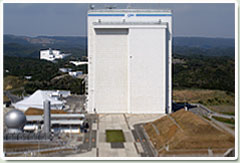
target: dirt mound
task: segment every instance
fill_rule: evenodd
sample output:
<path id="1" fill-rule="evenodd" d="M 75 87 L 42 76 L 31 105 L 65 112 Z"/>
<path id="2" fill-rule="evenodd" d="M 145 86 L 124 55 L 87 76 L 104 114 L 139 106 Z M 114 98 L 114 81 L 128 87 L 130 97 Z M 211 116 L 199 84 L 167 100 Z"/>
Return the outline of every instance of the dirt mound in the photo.
<path id="1" fill-rule="evenodd" d="M 24 114 L 27 115 L 43 115 L 44 113 L 45 112 L 41 109 L 33 108 L 28 108 L 25 112 Z M 68 114 L 66 111 L 60 110 L 51 110 L 51 114 Z"/>
<path id="2" fill-rule="evenodd" d="M 196 153 L 210 149 L 226 149 L 234 147 L 234 137 L 224 131 L 218 129 L 205 120 L 191 112 L 186 111 L 182 109 L 181 110 L 166 116 L 155 121 L 150 123 L 148 123 L 144 126 L 145 130 L 148 134 L 153 144 L 160 154 L 167 153 L 167 148 L 169 151 L 180 151 L 184 152 L 185 151 L 189 152 L 195 151 Z M 157 127 L 158 132 L 155 131 Z"/>

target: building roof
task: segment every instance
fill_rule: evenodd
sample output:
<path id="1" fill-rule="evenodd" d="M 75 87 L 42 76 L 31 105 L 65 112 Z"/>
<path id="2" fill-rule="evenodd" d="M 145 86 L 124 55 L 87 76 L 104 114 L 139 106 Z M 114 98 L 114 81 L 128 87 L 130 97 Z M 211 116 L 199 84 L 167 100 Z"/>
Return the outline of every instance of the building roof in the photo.
<path id="1" fill-rule="evenodd" d="M 51 117 L 54 118 L 78 118 L 85 117 L 84 114 L 51 114 Z"/>
<path id="2" fill-rule="evenodd" d="M 33 108 L 31 107 L 27 109 L 24 113 L 26 116 L 29 115 L 43 115 L 44 114 L 44 110 L 43 109 Z M 51 109 L 51 114 L 67 114 L 69 113 L 63 110 L 57 110 Z"/>
<path id="3" fill-rule="evenodd" d="M 83 120 L 79 120 L 76 119 L 72 120 L 51 120 L 51 124 L 66 125 L 82 125 L 83 124 Z"/>
<path id="4" fill-rule="evenodd" d="M 33 116 L 26 116 L 27 121 L 43 121 L 43 116 L 35 115 L 31 115 Z"/>
<path id="5" fill-rule="evenodd" d="M 99 12 L 124 12 L 126 13 L 131 12 L 135 13 L 134 12 L 138 13 L 136 12 L 148 12 L 146 13 L 153 12 L 161 12 L 168 13 L 172 13 L 172 10 L 168 9 L 95 9 L 87 11 L 90 13 Z"/>
<path id="6" fill-rule="evenodd" d="M 167 25 L 167 23 L 165 22 L 93 22 L 93 25 L 159 25 L 157 26 L 162 25 Z"/>
<path id="7" fill-rule="evenodd" d="M 63 121 L 67 120 L 72 121 L 78 120 L 78 118 L 81 118 L 86 116 L 83 114 L 51 114 L 51 118 L 55 120 L 51 120 L 51 122 L 52 124 L 52 121 L 56 121 L 60 120 Z M 43 115 L 29 115 L 27 116 L 26 117 L 27 121 L 43 121 Z M 72 120 L 69 120 L 70 119 Z"/>
<path id="8" fill-rule="evenodd" d="M 58 98 L 51 97 L 52 93 L 57 92 L 55 91 L 46 91 L 38 90 L 35 92 L 30 96 L 25 98 L 21 101 L 17 102 L 18 103 L 13 104 L 14 107 L 21 110 L 25 112 L 27 109 L 31 107 L 36 108 L 43 109 L 43 103 L 45 100 L 49 100 L 51 103 L 51 109 L 62 108 L 64 104 L 64 102 L 57 99 Z"/>

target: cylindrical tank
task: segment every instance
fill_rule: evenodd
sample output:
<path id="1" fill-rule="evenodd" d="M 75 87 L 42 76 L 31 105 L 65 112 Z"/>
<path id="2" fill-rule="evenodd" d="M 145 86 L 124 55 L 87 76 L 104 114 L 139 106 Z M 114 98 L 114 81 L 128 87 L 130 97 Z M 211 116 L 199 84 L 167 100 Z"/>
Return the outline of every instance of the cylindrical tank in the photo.
<path id="1" fill-rule="evenodd" d="M 4 121 L 5 119 L 5 124 L 8 128 L 8 133 L 17 133 L 22 132 L 23 128 L 26 123 L 26 117 L 23 112 L 15 109 L 10 111 L 5 115 Z"/>
<path id="2" fill-rule="evenodd" d="M 44 102 L 44 131 L 45 133 L 49 133 L 50 132 L 51 124 L 51 120 L 50 109 L 50 105 L 51 107 L 50 101 L 46 100 Z"/>

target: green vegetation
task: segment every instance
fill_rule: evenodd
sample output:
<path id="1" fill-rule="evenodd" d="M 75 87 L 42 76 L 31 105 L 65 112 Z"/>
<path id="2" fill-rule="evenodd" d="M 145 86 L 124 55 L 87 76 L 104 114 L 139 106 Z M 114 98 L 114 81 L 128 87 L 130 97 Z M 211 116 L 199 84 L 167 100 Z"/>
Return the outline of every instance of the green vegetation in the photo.
<path id="1" fill-rule="evenodd" d="M 4 90 L 18 89 L 24 86 L 25 83 L 26 85 L 27 81 L 16 76 L 9 75 L 5 77 L 4 78 Z"/>
<path id="2" fill-rule="evenodd" d="M 235 124 L 235 120 L 233 119 L 229 119 L 220 117 L 212 116 L 212 118 L 216 119 L 218 121 L 225 123 L 231 124 Z"/>
<path id="3" fill-rule="evenodd" d="M 124 135 L 122 130 L 106 130 L 106 141 L 109 142 L 125 142 L 125 140 Z"/>
<path id="4" fill-rule="evenodd" d="M 229 94 L 234 94 L 235 86 L 235 69 L 234 58 L 230 57 L 218 56 L 213 57 L 207 56 L 197 55 L 197 52 L 196 55 L 187 56 L 179 55 L 175 55 L 174 58 L 184 60 L 184 63 L 179 63 L 173 64 L 173 88 L 176 89 L 194 88 L 222 90 L 227 92 Z M 212 101 L 210 99 L 209 103 L 214 102 L 221 102 L 216 99 Z"/>
<path id="5" fill-rule="evenodd" d="M 4 90 L 12 90 L 12 93 L 19 95 L 23 93 L 31 94 L 39 89 L 45 90 L 52 89 L 69 90 L 75 94 L 82 94 L 85 92 L 85 88 L 83 82 L 84 79 L 70 77 L 67 73 L 64 77 L 58 78 L 56 77 L 64 75 L 64 73 L 59 72 L 59 68 L 66 67 L 72 68 L 73 71 L 82 71 L 85 75 L 87 72 L 87 65 L 76 66 L 69 64 L 69 60 L 63 60 L 56 63 L 48 62 L 48 61 L 31 58 L 27 58 L 15 57 L 4 56 Z M 25 79 L 25 76 L 32 76 L 32 78 L 28 80 Z"/>
<path id="6" fill-rule="evenodd" d="M 202 117 L 206 119 L 210 121 L 212 120 L 206 116 L 202 115 L 204 116 Z"/>

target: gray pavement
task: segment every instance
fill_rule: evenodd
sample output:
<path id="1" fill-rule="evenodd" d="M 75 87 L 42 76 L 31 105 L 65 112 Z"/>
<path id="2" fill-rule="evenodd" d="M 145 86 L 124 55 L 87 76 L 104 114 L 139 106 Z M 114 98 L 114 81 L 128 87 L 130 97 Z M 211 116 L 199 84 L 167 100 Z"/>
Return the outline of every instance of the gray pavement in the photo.
<path id="1" fill-rule="evenodd" d="M 155 149 L 152 146 L 149 139 L 148 138 L 145 134 L 145 132 L 143 128 L 142 124 L 136 124 L 138 125 L 134 125 L 135 130 L 132 130 L 133 136 L 134 134 L 134 138 L 136 142 L 140 142 L 140 143 L 142 147 L 142 152 L 140 152 L 140 155 L 143 157 L 154 157 L 156 152 L 155 153 Z"/>
<path id="2" fill-rule="evenodd" d="M 6 91 L 4 92 L 7 97 L 11 100 L 11 103 L 15 103 L 21 100 L 21 98 L 13 94 L 9 91 Z"/>
<path id="3" fill-rule="evenodd" d="M 74 157 L 86 157 L 84 156 L 93 157 L 155 157 L 155 152 L 141 124 L 136 123 L 143 123 L 155 120 L 163 116 L 162 114 L 145 114 L 147 115 L 139 114 L 97 114 L 91 114 L 87 116 L 90 127 L 89 131 L 84 134 L 83 143 L 78 146 L 78 153 L 70 155 L 67 156 Z M 106 142 L 106 130 L 115 130 L 113 129 L 122 130 L 125 138 L 125 142 L 114 143 Z"/>

